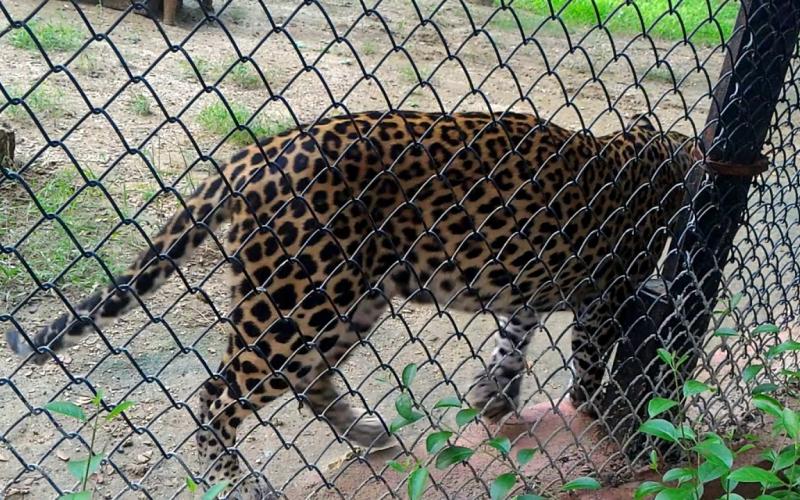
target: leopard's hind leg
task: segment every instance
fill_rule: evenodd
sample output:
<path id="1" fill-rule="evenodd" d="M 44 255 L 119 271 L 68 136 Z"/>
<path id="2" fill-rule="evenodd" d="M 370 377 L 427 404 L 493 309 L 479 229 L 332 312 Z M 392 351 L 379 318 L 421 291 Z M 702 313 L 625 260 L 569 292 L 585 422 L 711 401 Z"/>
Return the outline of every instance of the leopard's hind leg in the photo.
<path id="1" fill-rule="evenodd" d="M 489 419 L 496 419 L 517 409 L 521 385 L 525 364 L 526 353 L 532 332 L 540 325 L 537 314 L 532 309 L 525 309 L 517 312 L 501 324 L 498 332 L 494 334 L 495 347 L 485 371 L 478 374 L 468 396 L 471 406 L 479 410 Z"/>

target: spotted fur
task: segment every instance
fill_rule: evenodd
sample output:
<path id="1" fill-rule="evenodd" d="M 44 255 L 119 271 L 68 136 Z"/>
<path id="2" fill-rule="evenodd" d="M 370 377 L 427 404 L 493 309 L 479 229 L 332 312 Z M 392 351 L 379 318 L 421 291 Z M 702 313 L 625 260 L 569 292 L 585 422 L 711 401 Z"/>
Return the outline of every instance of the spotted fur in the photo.
<path id="1" fill-rule="evenodd" d="M 527 345 L 542 313 L 567 308 L 577 312 L 572 341 L 575 378 L 570 395 L 589 409 L 603 377 L 606 357 L 618 334 L 613 317 L 635 286 L 651 272 L 669 234 L 665 228 L 681 206 L 681 183 L 691 163 L 688 138 L 676 133 L 661 134 L 646 119 L 638 119 L 621 132 L 601 137 L 570 131 L 523 114 L 462 113 L 449 116 L 409 112 L 371 112 L 326 120 L 266 139 L 234 155 L 218 176 L 207 179 L 153 240 L 153 244 L 110 289 L 89 298 L 31 338 L 14 331 L 6 334 L 10 348 L 39 362 L 131 308 L 161 285 L 220 223 L 230 221 L 225 247 L 232 263 L 232 304 L 226 317 L 231 331 L 219 376 L 208 381 L 202 390 L 200 415 L 209 425 L 198 434 L 199 453 L 208 462 L 210 482 L 242 476 L 237 456 L 227 452 L 244 417 L 290 389 L 339 433 L 364 446 L 385 445 L 389 439 L 383 421 L 373 412 L 357 412 L 343 401 L 332 383 L 330 368 L 363 338 L 396 295 L 468 312 L 492 312 L 501 319 L 492 354 L 469 392 L 472 404 L 492 419 L 516 409 Z M 240 485 L 240 497 L 258 497 L 266 487 L 251 480 Z"/>

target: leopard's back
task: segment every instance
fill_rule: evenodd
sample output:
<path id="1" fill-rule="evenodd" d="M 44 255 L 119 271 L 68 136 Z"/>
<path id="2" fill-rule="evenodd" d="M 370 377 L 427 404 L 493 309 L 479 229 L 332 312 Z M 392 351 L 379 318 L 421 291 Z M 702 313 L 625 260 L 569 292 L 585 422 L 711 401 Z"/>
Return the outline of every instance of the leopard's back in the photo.
<path id="1" fill-rule="evenodd" d="M 625 272 L 632 258 L 656 243 L 644 236 L 630 237 L 635 226 L 649 235 L 665 222 L 664 214 L 651 209 L 660 205 L 663 193 L 647 187 L 653 167 L 631 159 L 646 149 L 662 160 L 669 156 L 668 141 L 654 142 L 648 130 L 635 130 L 626 137 L 597 137 L 569 131 L 527 115 L 468 113 L 448 117 L 421 113 L 368 113 L 324 121 L 303 133 L 298 131 L 267 140 L 238 159 L 253 178 L 235 206 L 228 252 L 240 256 L 253 278 L 238 276 L 236 286 L 241 294 L 267 281 L 277 294 L 278 310 L 293 305 L 317 286 L 340 308 L 353 307 L 353 298 L 342 289 L 373 289 L 388 296 L 399 295 L 470 310 L 488 303 L 505 308 L 526 302 L 544 310 L 601 291 L 613 272 Z M 626 212 L 614 208 L 622 204 L 631 207 Z M 265 157 L 269 167 L 260 172 Z"/>

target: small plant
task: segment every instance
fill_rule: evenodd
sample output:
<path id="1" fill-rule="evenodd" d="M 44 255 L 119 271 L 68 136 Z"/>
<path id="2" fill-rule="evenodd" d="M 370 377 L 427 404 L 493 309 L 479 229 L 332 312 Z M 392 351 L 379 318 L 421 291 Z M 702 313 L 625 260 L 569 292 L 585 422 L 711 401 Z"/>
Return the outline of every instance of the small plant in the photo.
<path id="1" fill-rule="evenodd" d="M 73 51 L 80 47 L 85 37 L 83 33 L 76 27 L 63 21 L 51 21 L 47 22 L 31 21 L 26 24 L 34 36 L 44 50 L 63 51 Z M 27 50 L 39 50 L 38 46 L 27 30 L 23 27 L 12 32 L 9 37 L 10 44 L 14 47 Z"/>
<path id="2" fill-rule="evenodd" d="M 252 114 L 243 106 L 236 103 L 230 103 L 230 111 L 222 102 L 217 102 L 202 109 L 198 115 L 198 121 L 203 128 L 217 136 L 225 136 L 236 128 L 236 124 L 245 125 Z M 276 121 L 256 118 L 246 126 L 256 138 L 271 136 L 289 129 L 293 124 L 289 121 Z M 253 136 L 246 130 L 240 130 L 233 133 L 230 139 L 234 144 L 241 146 L 253 143 Z"/>
<path id="3" fill-rule="evenodd" d="M 678 498 L 695 499 L 702 497 L 706 484 L 718 480 L 726 493 L 723 498 L 732 500 L 741 499 L 733 490 L 740 483 L 754 483 L 760 486 L 762 498 L 796 498 L 800 490 L 800 413 L 788 408 L 768 393 L 779 390 L 780 386 L 770 383 L 756 384 L 752 391 L 752 402 L 754 407 L 773 421 L 773 434 L 789 444 L 777 450 L 765 449 L 761 456 L 771 465 L 769 469 L 749 465 L 734 468 L 735 457 L 756 447 L 756 436 L 744 436 L 745 444 L 737 448 L 732 444 L 733 435 L 722 436 L 713 432 L 701 432 L 688 423 L 683 409 L 692 397 L 716 390 L 705 383 L 692 379 L 683 383 L 680 399 L 654 398 L 648 404 L 649 419 L 641 425 L 639 432 L 678 446 L 685 459 L 685 464 L 665 471 L 659 481 L 647 481 L 641 484 L 635 495 L 636 500 L 655 496 L 658 500 Z M 668 366 L 675 381 L 679 384 L 679 370 L 689 357 L 685 355 L 678 358 L 672 353 L 660 348 L 657 355 Z M 790 351 L 800 351 L 800 343 L 790 340 L 772 347 L 764 354 L 768 361 Z M 744 368 L 742 375 L 744 383 L 754 383 L 759 375 L 769 371 L 765 365 L 755 364 Z M 727 300 L 723 309 L 714 312 L 724 319 L 735 309 L 742 296 L 737 294 Z M 779 333 L 774 324 L 761 324 L 750 333 L 754 336 Z M 720 326 L 713 336 L 724 338 L 740 336 L 734 328 Z M 654 449 L 650 455 L 651 469 L 659 473 L 658 453 Z M 666 412 L 676 412 L 675 423 L 662 417 Z M 783 370 L 779 375 L 787 376 L 787 383 L 795 374 Z"/>
<path id="4" fill-rule="evenodd" d="M 418 365 L 411 363 L 404 368 L 402 374 L 402 390 L 394 404 L 398 415 L 390 424 L 390 432 L 395 433 L 404 427 L 414 423 L 435 412 L 458 409 L 455 416 L 456 430 L 440 423 L 440 429 L 428 434 L 425 440 L 427 453 L 435 457 L 435 468 L 444 470 L 464 462 L 478 452 L 482 452 L 500 460 L 508 466 L 508 471 L 500 474 L 494 478 L 490 485 L 490 499 L 495 500 L 505 499 L 522 478 L 522 487 L 529 490 L 520 472 L 524 466 L 532 460 L 537 452 L 537 449 L 526 448 L 518 450 L 515 458 L 511 457 L 512 445 L 508 437 L 497 437 L 489 438 L 471 448 L 451 444 L 450 439 L 459 434 L 460 430 L 477 419 L 480 414 L 479 410 L 463 406 L 461 400 L 455 396 L 439 399 L 429 411 L 420 403 L 413 400 L 409 390 L 417 373 Z M 405 462 L 389 461 L 388 466 L 399 472 L 410 472 L 408 483 L 408 495 L 411 500 L 422 499 L 430 475 L 426 465 L 420 462 Z M 576 491 L 595 490 L 600 488 L 599 481 L 589 477 L 581 477 L 562 485 L 562 491 Z M 528 490 L 525 494 L 515 495 L 514 500 L 534 500 L 544 498 Z M 442 418 L 434 418 L 435 421 L 440 422 Z"/>
<path id="5" fill-rule="evenodd" d="M 231 70 L 228 76 L 236 85 L 244 89 L 254 89 L 263 87 L 263 83 L 260 76 L 252 66 L 248 63 L 239 63 Z"/>
<path id="6" fill-rule="evenodd" d="M 141 116 L 147 116 L 152 115 L 152 112 L 150 104 L 150 100 L 146 94 L 138 93 L 133 96 L 130 103 L 131 109 L 136 115 Z"/>
<path id="7" fill-rule="evenodd" d="M 80 491 L 60 496 L 59 500 L 87 500 L 92 498 L 93 492 L 87 489 L 90 476 L 99 469 L 105 459 L 104 453 L 96 451 L 97 432 L 100 426 L 100 414 L 102 410 L 102 391 L 98 390 L 91 402 L 95 410 L 95 415 L 91 423 L 92 431 L 89 450 L 89 454 L 86 458 L 67 462 L 67 468 L 69 472 L 80 484 Z M 82 422 L 87 422 L 87 418 L 82 408 L 74 403 L 66 401 L 53 401 L 44 406 L 48 411 L 66 416 Z M 107 422 L 111 422 L 117 418 L 125 411 L 132 407 L 133 403 L 129 401 L 125 401 L 113 407 L 103 419 Z"/>

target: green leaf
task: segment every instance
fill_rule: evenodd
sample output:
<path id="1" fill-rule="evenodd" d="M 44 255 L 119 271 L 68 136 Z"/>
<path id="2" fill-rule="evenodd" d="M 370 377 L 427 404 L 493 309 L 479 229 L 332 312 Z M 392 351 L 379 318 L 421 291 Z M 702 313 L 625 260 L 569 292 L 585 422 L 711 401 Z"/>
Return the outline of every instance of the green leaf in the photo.
<path id="1" fill-rule="evenodd" d="M 104 457 L 101 455 L 93 455 L 89 458 L 78 460 L 70 460 L 67 464 L 67 469 L 73 477 L 81 481 L 87 476 L 92 474 L 98 470 Z"/>
<path id="2" fill-rule="evenodd" d="M 687 380 L 684 384 L 683 389 L 683 393 L 684 397 L 689 398 L 693 396 L 707 391 L 712 391 L 711 387 L 703 383 L 696 380 Z"/>
<path id="3" fill-rule="evenodd" d="M 63 415 L 82 421 L 86 421 L 86 416 L 82 409 L 76 404 L 66 401 L 54 401 L 45 405 L 44 408 L 51 412 Z"/>
<path id="4" fill-rule="evenodd" d="M 682 483 L 691 480 L 694 476 L 694 470 L 684 467 L 677 467 L 679 468 L 674 468 L 664 473 L 662 480 L 665 482 L 675 482 Z"/>
<path id="5" fill-rule="evenodd" d="M 737 292 L 736 294 L 732 295 L 729 299 L 729 310 L 732 311 L 735 309 L 743 297 L 743 292 Z"/>
<path id="6" fill-rule="evenodd" d="M 790 370 L 783 368 L 785 369 L 781 369 L 780 374 L 785 376 L 789 378 L 800 378 L 800 371 L 794 370 Z"/>
<path id="7" fill-rule="evenodd" d="M 440 450 L 446 444 L 448 439 L 452 436 L 453 433 L 449 431 L 439 431 L 428 435 L 426 439 L 426 448 L 429 454 L 433 454 Z"/>
<path id="8" fill-rule="evenodd" d="M 492 482 L 490 486 L 490 496 L 492 500 L 504 500 L 516 483 L 517 479 L 515 473 L 505 473 L 496 477 Z"/>
<path id="9" fill-rule="evenodd" d="M 692 498 L 696 498 L 695 489 L 694 485 L 691 483 L 684 483 L 678 487 L 672 488 L 665 488 L 658 492 L 655 498 L 657 500 L 686 500 Z"/>
<path id="10" fill-rule="evenodd" d="M 649 458 L 650 462 L 649 464 L 649 468 L 654 471 L 658 471 L 659 459 L 657 451 L 654 449 L 650 451 Z"/>
<path id="11" fill-rule="evenodd" d="M 672 423 L 662 419 L 650 419 L 642 424 L 639 429 L 639 432 L 651 435 L 670 442 L 677 442 L 677 431 Z"/>
<path id="12" fill-rule="evenodd" d="M 800 431 L 800 419 L 798 419 L 797 413 L 788 408 L 784 408 L 782 414 L 782 423 L 788 434 L 793 440 L 796 440 Z"/>
<path id="13" fill-rule="evenodd" d="M 688 423 L 682 423 L 679 428 L 676 429 L 676 434 L 678 438 L 680 438 L 694 441 L 696 440 L 696 436 L 694 431 Z"/>
<path id="14" fill-rule="evenodd" d="M 103 391 L 100 389 L 98 389 L 95 394 L 91 400 L 92 405 L 96 407 L 96 408 L 100 408 L 102 399 L 103 397 Z"/>
<path id="15" fill-rule="evenodd" d="M 600 483 L 596 479 L 589 477 L 581 477 L 574 480 L 570 481 L 562 486 L 561 490 L 569 492 L 570 491 L 575 491 L 596 490 L 601 488 Z"/>
<path id="16" fill-rule="evenodd" d="M 748 365 L 743 371 L 743 378 L 744 382 L 749 382 L 753 380 L 757 375 L 765 367 L 762 365 Z"/>
<path id="17" fill-rule="evenodd" d="M 766 355 L 767 359 L 772 358 L 789 351 L 796 351 L 800 350 L 800 342 L 789 340 L 775 346 L 771 347 L 768 351 Z"/>
<path id="18" fill-rule="evenodd" d="M 650 400 L 648 404 L 648 415 L 652 418 L 678 405 L 678 403 L 673 400 L 657 397 Z"/>
<path id="19" fill-rule="evenodd" d="M 634 496 L 634 500 L 640 500 L 655 494 L 659 492 L 666 487 L 662 484 L 657 482 L 651 481 L 643 481 L 640 485 L 636 490 Z"/>
<path id="20" fill-rule="evenodd" d="M 114 407 L 105 418 L 107 421 L 111 421 L 118 417 L 122 412 L 127 410 L 133 406 L 134 406 L 134 402 L 126 400 L 119 404 Z"/>
<path id="21" fill-rule="evenodd" d="M 487 444 L 493 448 L 498 450 L 504 455 L 508 455 L 511 448 L 511 444 L 509 438 L 504 436 L 493 438 L 487 441 Z"/>
<path id="22" fill-rule="evenodd" d="M 389 460 L 387 463 L 388 466 L 394 470 L 398 472 L 403 473 L 407 471 L 408 467 L 406 464 L 401 463 L 394 460 Z"/>
<path id="23" fill-rule="evenodd" d="M 91 500 L 93 494 L 89 491 L 82 491 L 80 492 L 70 493 L 58 497 L 58 500 Z"/>
<path id="24" fill-rule="evenodd" d="M 229 482 L 228 480 L 225 480 L 212 486 L 205 493 L 202 497 L 202 500 L 215 500 L 220 493 L 228 486 Z"/>
<path id="25" fill-rule="evenodd" d="M 672 368 L 674 364 L 674 357 L 670 352 L 662 348 L 658 348 L 657 353 L 658 357 L 666 364 Z"/>
<path id="26" fill-rule="evenodd" d="M 773 334 L 779 332 L 779 328 L 775 325 L 770 323 L 765 323 L 758 326 L 754 329 L 752 333 L 755 334 L 769 333 Z"/>
<path id="27" fill-rule="evenodd" d="M 717 464 L 722 465 L 730 469 L 733 465 L 734 455 L 719 437 L 713 436 L 706 439 L 694 446 L 692 449 L 705 458 Z"/>
<path id="28" fill-rule="evenodd" d="M 434 406 L 434 409 L 439 408 L 460 408 L 462 403 L 460 399 L 456 396 L 451 396 L 440 399 Z"/>
<path id="29" fill-rule="evenodd" d="M 395 433 L 404 427 L 414 423 L 414 422 L 410 421 L 406 419 L 401 416 L 397 416 L 390 424 L 389 429 L 390 433 Z"/>
<path id="30" fill-rule="evenodd" d="M 765 487 L 782 484 L 779 478 L 774 473 L 755 466 L 745 466 L 730 473 L 727 479 L 745 483 L 758 483 Z"/>
<path id="31" fill-rule="evenodd" d="M 783 406 L 775 399 L 769 396 L 763 394 L 760 394 L 753 396 L 752 401 L 754 406 L 764 412 L 778 418 L 782 418 L 782 414 Z"/>
<path id="32" fill-rule="evenodd" d="M 410 500 L 416 500 L 421 499 L 428 479 L 428 472 L 427 468 L 418 466 L 410 475 L 408 483 L 408 492 Z"/>
<path id="33" fill-rule="evenodd" d="M 441 470 L 455 464 L 460 463 L 470 458 L 474 453 L 474 451 L 468 448 L 457 446 L 450 446 L 439 453 L 436 460 L 436 468 Z"/>
<path id="34" fill-rule="evenodd" d="M 418 366 L 414 363 L 410 363 L 403 369 L 402 376 L 402 382 L 405 387 L 410 387 L 417 373 Z"/>
<path id="35" fill-rule="evenodd" d="M 717 337 L 734 337 L 739 335 L 736 329 L 731 327 L 721 327 L 715 331 L 714 336 Z"/>
<path id="36" fill-rule="evenodd" d="M 424 414 L 417 412 L 413 409 L 413 403 L 408 393 L 402 393 L 397 399 L 395 403 L 396 410 L 401 417 L 410 423 L 416 422 L 424 416 Z"/>
<path id="37" fill-rule="evenodd" d="M 775 456 L 773 451 L 773 458 L 770 460 L 773 464 L 772 470 L 782 470 L 795 464 L 796 464 L 798 457 L 797 449 L 793 444 L 783 449 L 779 455 Z"/>
<path id="38" fill-rule="evenodd" d="M 467 424 L 471 422 L 476 418 L 480 411 L 470 408 L 466 408 L 459 411 L 456 415 L 456 422 L 458 427 L 462 427 Z"/>
<path id="39" fill-rule="evenodd" d="M 525 448 L 518 451 L 517 456 L 517 461 L 520 466 L 524 466 L 532 460 L 538 449 Z"/>
<path id="40" fill-rule="evenodd" d="M 779 387 L 772 383 L 764 383 L 760 384 L 753 388 L 752 392 L 754 395 L 767 393 L 776 391 Z"/>
<path id="41" fill-rule="evenodd" d="M 729 471 L 729 467 L 713 461 L 707 460 L 700 465 L 697 471 L 697 473 L 701 483 L 707 483 L 719 478 Z"/>
<path id="42" fill-rule="evenodd" d="M 191 493 L 195 493 L 198 487 L 197 483 L 193 480 L 191 476 L 187 476 L 185 480 L 187 490 Z"/>

